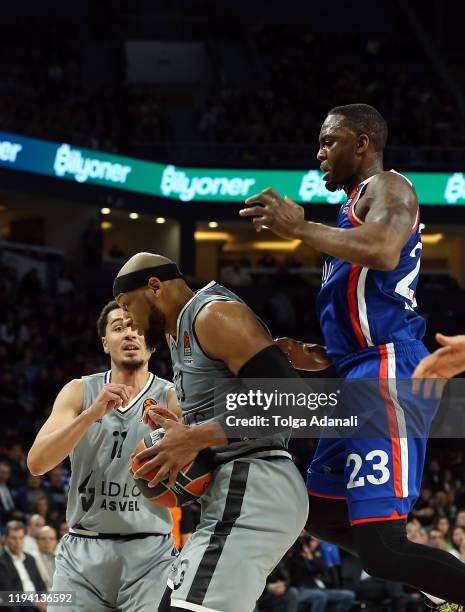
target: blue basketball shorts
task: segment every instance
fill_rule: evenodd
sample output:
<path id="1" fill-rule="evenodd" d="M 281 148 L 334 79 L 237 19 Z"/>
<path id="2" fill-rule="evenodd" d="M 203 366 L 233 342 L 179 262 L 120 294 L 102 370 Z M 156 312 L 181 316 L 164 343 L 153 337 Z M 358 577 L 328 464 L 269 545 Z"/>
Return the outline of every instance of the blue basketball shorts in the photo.
<path id="1" fill-rule="evenodd" d="M 355 397 L 348 404 L 344 403 L 341 410 L 348 416 L 356 409 L 363 410 L 368 407 L 368 418 L 375 426 L 380 434 L 347 438 L 320 438 L 314 457 L 308 470 L 307 485 L 309 494 L 326 498 L 347 500 L 350 524 L 405 518 L 418 497 L 421 484 L 428 432 L 439 404 L 436 400 L 425 401 L 422 397 L 411 393 L 411 375 L 421 359 L 428 355 L 428 351 L 420 341 L 394 342 L 370 348 L 349 356 L 337 365 L 338 372 L 348 383 L 358 385 L 355 379 L 369 379 L 369 386 L 360 386 Z M 370 388 L 376 390 L 368 397 L 362 397 L 369 393 Z"/>

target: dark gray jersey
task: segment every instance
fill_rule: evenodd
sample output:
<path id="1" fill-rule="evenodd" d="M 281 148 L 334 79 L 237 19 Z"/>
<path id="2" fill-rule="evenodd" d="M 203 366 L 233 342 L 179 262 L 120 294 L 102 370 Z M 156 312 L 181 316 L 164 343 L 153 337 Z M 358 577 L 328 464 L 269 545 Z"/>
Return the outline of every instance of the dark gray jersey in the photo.
<path id="1" fill-rule="evenodd" d="M 170 337 L 169 342 L 173 367 L 175 387 L 179 404 L 183 411 L 183 419 L 186 424 L 194 425 L 214 418 L 214 399 L 215 379 L 230 378 L 234 376 L 224 362 L 209 358 L 203 351 L 197 340 L 194 328 L 197 315 L 209 302 L 222 301 L 235 301 L 244 303 L 239 297 L 226 288 L 213 281 L 193 295 L 178 315 L 176 338 Z M 259 453 L 264 456 L 279 455 L 289 455 L 286 451 L 288 439 L 286 432 L 256 439 L 251 439 L 223 446 L 213 447 L 216 462 L 223 463 L 243 455 Z"/>
<path id="2" fill-rule="evenodd" d="M 134 533 L 169 533 L 171 529 L 171 514 L 169 510 L 147 502 L 129 472 L 131 454 L 139 441 L 148 433 L 148 427 L 141 421 L 145 403 L 152 399 L 166 407 L 168 390 L 174 386 L 169 382 L 150 374 L 147 384 L 125 409 L 114 409 L 91 426 L 70 455 L 72 471 L 67 511 L 67 520 L 71 528 L 84 529 L 101 533 L 129 534 Z M 82 377 L 84 397 L 83 410 L 88 409 L 101 391 L 104 384 L 110 382 L 110 371 Z"/>

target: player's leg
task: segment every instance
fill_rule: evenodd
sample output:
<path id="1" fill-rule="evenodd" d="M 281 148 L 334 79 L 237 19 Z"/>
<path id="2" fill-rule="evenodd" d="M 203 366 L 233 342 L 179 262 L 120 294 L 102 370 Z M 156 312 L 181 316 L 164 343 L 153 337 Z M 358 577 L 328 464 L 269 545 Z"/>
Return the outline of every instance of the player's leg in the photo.
<path id="1" fill-rule="evenodd" d="M 222 465 L 216 472 L 214 481 L 202 499 L 202 518 L 197 530 L 182 551 L 177 561 L 177 568 L 169 583 L 173 591 L 171 598 L 172 609 L 218 612 L 250 612 L 264 589 L 267 576 L 301 533 L 308 515 L 308 497 L 300 475 L 292 462 L 284 458 L 262 459 L 245 458 Z"/>
<path id="2" fill-rule="evenodd" d="M 465 604 L 465 565 L 453 555 L 448 552 L 431 547 L 414 543 L 408 540 L 406 534 L 405 522 L 400 520 L 357 524 L 352 528 L 355 542 L 363 568 L 371 576 L 387 580 L 408 584 L 418 589 L 432 594 L 437 597 L 460 604 Z"/>
<path id="3" fill-rule="evenodd" d="M 348 516 L 347 504 L 346 500 L 333 499 L 320 497 L 310 494 L 309 497 L 309 517 L 306 529 L 310 534 L 319 539 L 335 544 L 353 554 L 357 555 L 356 547 L 353 539 L 353 535 Z"/>
<path id="4" fill-rule="evenodd" d="M 321 438 L 319 442 L 313 459 L 308 470 L 307 479 L 307 487 L 309 495 L 309 515 L 306 527 L 307 531 L 317 538 L 333 543 L 356 555 L 349 521 L 346 502 L 347 496 L 345 480 L 346 447 L 344 439 Z"/>
<path id="5" fill-rule="evenodd" d="M 166 588 L 170 568 L 176 556 L 176 552 L 173 539 L 170 534 L 165 535 L 157 535 L 113 541 L 114 555 L 122 558 L 123 562 L 120 586 L 117 598 L 117 607 L 122 610 L 131 610 L 131 612 L 152 612 L 157 609 Z"/>
<path id="6" fill-rule="evenodd" d="M 100 612 L 117 609 L 113 604 L 116 598 L 117 586 L 114 576 L 113 566 L 116 560 L 112 560 L 106 553 L 107 541 L 89 539 L 67 534 L 61 540 L 55 560 L 55 571 L 53 579 L 52 592 L 73 592 L 73 605 L 49 604 L 50 608 L 57 612 Z M 120 571 L 116 570 L 117 579 Z"/>
<path id="7" fill-rule="evenodd" d="M 464 583 L 465 579 L 465 565 L 448 553 L 410 542 L 406 536 L 405 520 L 418 495 L 422 477 L 428 427 L 438 406 L 433 402 L 426 402 L 411 394 L 410 374 L 425 352 L 421 345 L 416 352 L 415 346 L 395 346 L 391 344 L 380 348 L 378 364 L 374 358 L 364 365 L 368 377 L 373 378 L 373 365 L 379 370 L 379 393 L 373 388 L 369 395 L 369 400 L 365 400 L 366 386 L 362 380 L 356 394 L 357 406 L 369 413 L 368 424 L 380 429 L 380 437 L 355 437 L 347 440 L 347 454 L 346 475 L 349 517 L 352 526 L 355 545 L 365 571 L 375 577 L 406 583 L 435 596 L 457 603 L 465 603 Z"/>

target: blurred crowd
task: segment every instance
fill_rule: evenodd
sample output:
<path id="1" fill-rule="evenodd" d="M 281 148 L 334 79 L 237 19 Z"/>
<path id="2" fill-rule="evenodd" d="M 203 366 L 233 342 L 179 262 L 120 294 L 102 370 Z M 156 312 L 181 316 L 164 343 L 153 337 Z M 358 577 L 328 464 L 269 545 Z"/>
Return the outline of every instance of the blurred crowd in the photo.
<path id="1" fill-rule="evenodd" d="M 362 101 L 374 105 L 386 116 L 390 130 L 389 145 L 415 147 L 417 156 L 422 146 L 465 146 L 465 127 L 455 99 L 410 39 L 410 34 L 400 27 L 395 46 L 391 38 L 369 37 L 362 39 L 354 33 L 346 32 L 334 37 L 314 32 L 302 23 L 288 28 L 263 24 L 249 27 L 250 48 L 243 45 L 243 52 L 253 55 L 247 63 L 260 67 L 261 78 L 241 82 L 220 69 L 216 79 L 192 96 L 189 84 L 178 84 L 179 94 L 174 101 L 162 83 L 133 83 L 127 78 L 123 36 L 99 56 L 95 67 L 91 56 L 99 53 L 99 47 L 88 42 L 77 22 L 30 19 L 12 28 L 7 24 L 0 25 L 0 129 L 40 138 L 70 142 L 76 145 L 131 154 L 140 146 L 150 155 L 150 146 L 198 138 L 199 143 L 231 145 L 231 157 L 241 162 L 252 162 L 307 161 L 310 155 L 309 146 L 314 147 L 322 120 L 329 109 L 336 105 Z M 177 130 L 172 124 L 176 104 L 186 125 L 186 130 Z M 190 98 L 193 112 L 187 113 L 182 110 Z M 338 57 L 338 62 L 326 62 L 327 57 Z M 214 44 L 209 51 L 215 53 Z"/>
<path id="2" fill-rule="evenodd" d="M 248 143 L 247 154 L 254 156 L 253 146 L 271 142 L 284 145 L 291 143 L 315 143 L 322 120 L 329 109 L 338 105 L 362 101 L 373 105 L 383 113 L 389 125 L 389 145 L 419 147 L 429 145 L 446 147 L 465 144 L 465 129 L 453 97 L 439 83 L 425 60 L 416 57 L 414 50 L 409 56 L 409 61 L 405 61 L 406 50 L 413 46 L 401 27 L 397 33 L 399 45 L 392 46 L 392 39 L 362 38 L 347 31 L 344 35 L 329 38 L 325 33 L 315 34 L 303 25 L 290 28 L 271 26 L 257 28 L 253 37 L 268 76 L 265 83 L 252 87 L 246 85 L 242 88 L 226 84 L 210 98 L 209 105 L 201 115 L 199 129 L 206 140 L 219 142 Z M 325 61 L 329 57 L 338 57 L 338 63 Z M 280 155 L 286 155 L 286 148 L 281 148 Z"/>

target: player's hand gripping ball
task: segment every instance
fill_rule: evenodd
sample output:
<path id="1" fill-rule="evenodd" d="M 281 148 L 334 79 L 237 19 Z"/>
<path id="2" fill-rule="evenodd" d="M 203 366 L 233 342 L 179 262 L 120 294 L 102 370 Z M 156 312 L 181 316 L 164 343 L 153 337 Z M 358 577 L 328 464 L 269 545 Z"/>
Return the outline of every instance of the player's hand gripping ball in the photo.
<path id="1" fill-rule="evenodd" d="M 167 483 L 168 477 L 153 488 L 148 487 L 148 483 L 156 476 L 159 468 L 154 469 L 136 481 L 138 486 L 142 493 L 151 503 L 169 508 L 171 507 L 187 505 L 201 497 L 212 480 L 213 463 L 209 449 L 200 451 L 195 460 L 182 468 L 178 475 L 174 487 L 169 487 Z M 135 455 L 132 459 L 132 473 L 136 472 L 146 462 L 137 460 L 136 455 L 146 449 L 158 443 L 164 436 L 164 430 L 160 428 L 147 434 L 138 444 L 135 450 Z"/>

